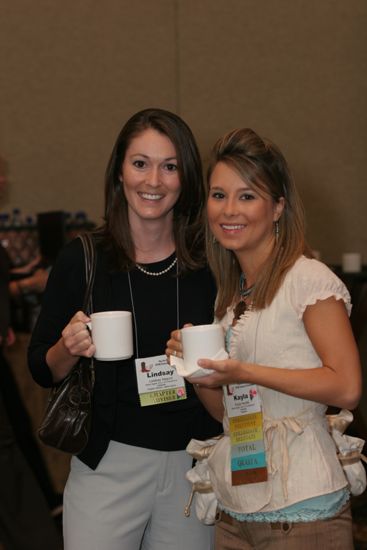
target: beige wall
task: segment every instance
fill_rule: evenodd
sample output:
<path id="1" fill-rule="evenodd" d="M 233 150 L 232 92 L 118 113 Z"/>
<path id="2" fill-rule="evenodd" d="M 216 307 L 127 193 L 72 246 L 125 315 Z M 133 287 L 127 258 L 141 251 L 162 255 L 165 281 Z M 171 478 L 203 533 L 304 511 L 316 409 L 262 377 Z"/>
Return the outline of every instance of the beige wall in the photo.
<path id="1" fill-rule="evenodd" d="M 103 211 L 103 173 L 112 145 L 123 122 L 138 109 L 153 106 L 168 108 L 182 115 L 195 131 L 204 160 L 215 138 L 235 126 L 249 126 L 275 141 L 284 151 L 296 177 L 307 208 L 308 234 L 312 247 L 320 250 L 325 261 L 338 262 L 343 251 L 361 251 L 367 264 L 367 185 L 365 172 L 367 135 L 367 0 L 134 0 L 66 0 L 61 3 L 48 0 L 2 0 L 0 6 L 0 152 L 9 160 L 11 185 L 0 206 L 5 211 L 19 205 L 26 214 L 58 208 L 72 211 L 84 208 L 97 223 Z"/>

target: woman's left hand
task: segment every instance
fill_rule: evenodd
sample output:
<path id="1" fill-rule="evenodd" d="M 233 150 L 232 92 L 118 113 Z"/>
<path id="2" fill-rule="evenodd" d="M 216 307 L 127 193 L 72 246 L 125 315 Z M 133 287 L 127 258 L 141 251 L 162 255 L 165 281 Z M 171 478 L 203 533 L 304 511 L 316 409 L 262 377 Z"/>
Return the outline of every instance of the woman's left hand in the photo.
<path id="1" fill-rule="evenodd" d="M 181 337 L 180 330 L 176 330 L 171 332 L 171 337 L 168 341 L 166 345 L 167 346 L 165 351 L 167 358 L 169 365 L 170 363 L 170 358 L 171 356 L 175 356 L 182 357 L 182 350 Z"/>
<path id="2" fill-rule="evenodd" d="M 200 367 L 214 370 L 214 373 L 198 377 L 188 377 L 187 380 L 192 383 L 201 386 L 212 388 L 229 384 L 237 384 L 249 382 L 246 378 L 246 363 L 244 363 L 234 359 L 230 359 L 215 361 L 208 359 L 201 359 L 197 362 Z"/>
<path id="3" fill-rule="evenodd" d="M 183 357 L 183 352 L 181 336 L 181 331 L 178 328 L 170 333 L 170 338 L 167 342 L 165 352 L 168 359 L 168 363 L 170 363 L 170 357 L 172 356 Z M 185 327 L 189 327 L 194 325 L 188 323 L 183 326 Z"/>

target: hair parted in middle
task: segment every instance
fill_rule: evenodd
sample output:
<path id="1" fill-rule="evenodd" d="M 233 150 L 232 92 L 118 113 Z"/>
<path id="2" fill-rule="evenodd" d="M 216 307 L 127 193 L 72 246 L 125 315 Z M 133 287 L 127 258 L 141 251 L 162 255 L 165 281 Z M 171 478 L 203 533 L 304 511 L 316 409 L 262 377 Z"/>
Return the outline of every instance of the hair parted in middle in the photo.
<path id="1" fill-rule="evenodd" d="M 311 256 L 311 252 L 305 240 L 304 208 L 284 156 L 273 143 L 260 137 L 252 129 L 243 128 L 231 131 L 217 141 L 212 149 L 207 174 L 207 197 L 209 192 L 210 178 L 215 167 L 220 161 L 237 172 L 245 182 L 262 196 L 270 197 L 275 203 L 284 198 L 284 209 L 278 221 L 278 235 L 272 252 L 262 267 L 252 295 L 254 309 L 262 309 L 271 303 L 286 273 L 299 257 L 303 254 Z M 233 306 L 238 299 L 239 280 L 241 273 L 241 268 L 233 252 L 222 247 L 213 237 L 206 222 L 206 243 L 208 260 L 216 280 L 218 291 L 215 314 L 217 318 L 222 318 L 228 307 Z"/>
<path id="2" fill-rule="evenodd" d="M 132 140 L 148 129 L 153 129 L 169 138 L 175 148 L 181 188 L 180 196 L 174 207 L 173 218 L 173 230 L 176 247 L 176 253 L 180 270 L 194 269 L 205 264 L 203 211 L 205 198 L 205 191 L 203 179 L 201 159 L 197 144 L 189 126 L 177 115 L 167 110 L 155 108 L 148 108 L 136 113 L 125 123 L 118 136 L 112 151 L 105 174 L 105 205 L 104 224 L 100 230 L 96 232 L 97 240 L 102 240 L 112 254 L 118 267 L 124 270 L 131 270 L 135 264 L 135 252 L 132 240 L 128 216 L 128 206 L 121 181 L 121 170 L 126 152 Z"/>

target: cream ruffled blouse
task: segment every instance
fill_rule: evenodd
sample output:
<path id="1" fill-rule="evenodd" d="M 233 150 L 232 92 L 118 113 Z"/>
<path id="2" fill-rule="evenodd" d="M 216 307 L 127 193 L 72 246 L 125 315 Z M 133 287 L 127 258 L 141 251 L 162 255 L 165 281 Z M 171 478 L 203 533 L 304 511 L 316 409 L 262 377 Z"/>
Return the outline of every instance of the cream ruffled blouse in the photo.
<path id="1" fill-rule="evenodd" d="M 267 457 L 268 481 L 231 487 L 229 424 L 227 415 L 224 419 L 224 437 L 216 446 L 208 461 L 211 481 L 219 502 L 225 509 L 240 513 L 266 512 L 280 509 L 305 499 L 330 493 L 346 486 L 347 481 L 337 458 L 335 445 L 329 433 L 325 413 L 327 407 L 323 404 L 294 397 L 258 385 L 263 407 L 263 425 Z M 344 301 L 349 313 L 351 309 L 350 296 L 344 284 L 327 266 L 315 260 L 302 256 L 288 272 L 280 289 L 269 307 L 259 311 L 246 311 L 233 328 L 230 343 L 230 357 L 275 368 L 308 369 L 322 366 L 321 362 L 308 337 L 302 319 L 306 307 L 320 300 L 333 296 Z M 226 331 L 231 324 L 234 314 L 230 309 L 220 322 Z"/>

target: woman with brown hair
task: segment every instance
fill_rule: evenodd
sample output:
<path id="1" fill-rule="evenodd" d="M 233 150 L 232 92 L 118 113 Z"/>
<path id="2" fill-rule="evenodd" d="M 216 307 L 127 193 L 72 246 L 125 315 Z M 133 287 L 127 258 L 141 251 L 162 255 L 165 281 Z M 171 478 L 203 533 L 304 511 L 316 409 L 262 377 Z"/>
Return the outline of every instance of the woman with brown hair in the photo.
<path id="1" fill-rule="evenodd" d="M 187 124 L 177 115 L 161 109 L 147 109 L 134 114 L 120 131 L 107 167 L 105 181 L 105 224 L 93 234 L 97 252 L 97 267 L 93 295 L 94 311 L 127 310 L 133 313 L 134 343 L 135 353 L 131 359 L 112 362 L 96 361 L 96 379 L 94 391 L 92 427 L 88 445 L 79 456 L 72 458 L 70 475 L 64 493 L 64 528 L 65 550 L 95 550 L 181 549 L 202 550 L 211 547 L 212 529 L 201 525 L 195 518 L 185 519 L 183 512 L 190 488 L 184 476 L 191 463 L 184 449 L 192 437 L 209 437 L 221 431 L 221 425 L 211 418 L 197 397 L 192 385 L 175 375 L 155 392 L 149 378 L 151 369 L 142 369 L 144 362 L 157 371 L 167 364 L 164 353 L 166 337 L 171 330 L 192 319 L 197 323 L 212 322 L 215 285 L 205 261 L 202 213 L 205 192 L 202 178 L 200 156 L 193 136 Z M 85 324 L 90 320 L 81 310 L 84 291 L 83 277 L 84 269 L 81 245 L 78 238 L 67 246 L 52 269 L 44 296 L 42 310 L 29 348 L 29 362 L 33 376 L 41 385 L 49 386 L 63 379 L 81 356 L 91 357 L 96 350 Z"/>

